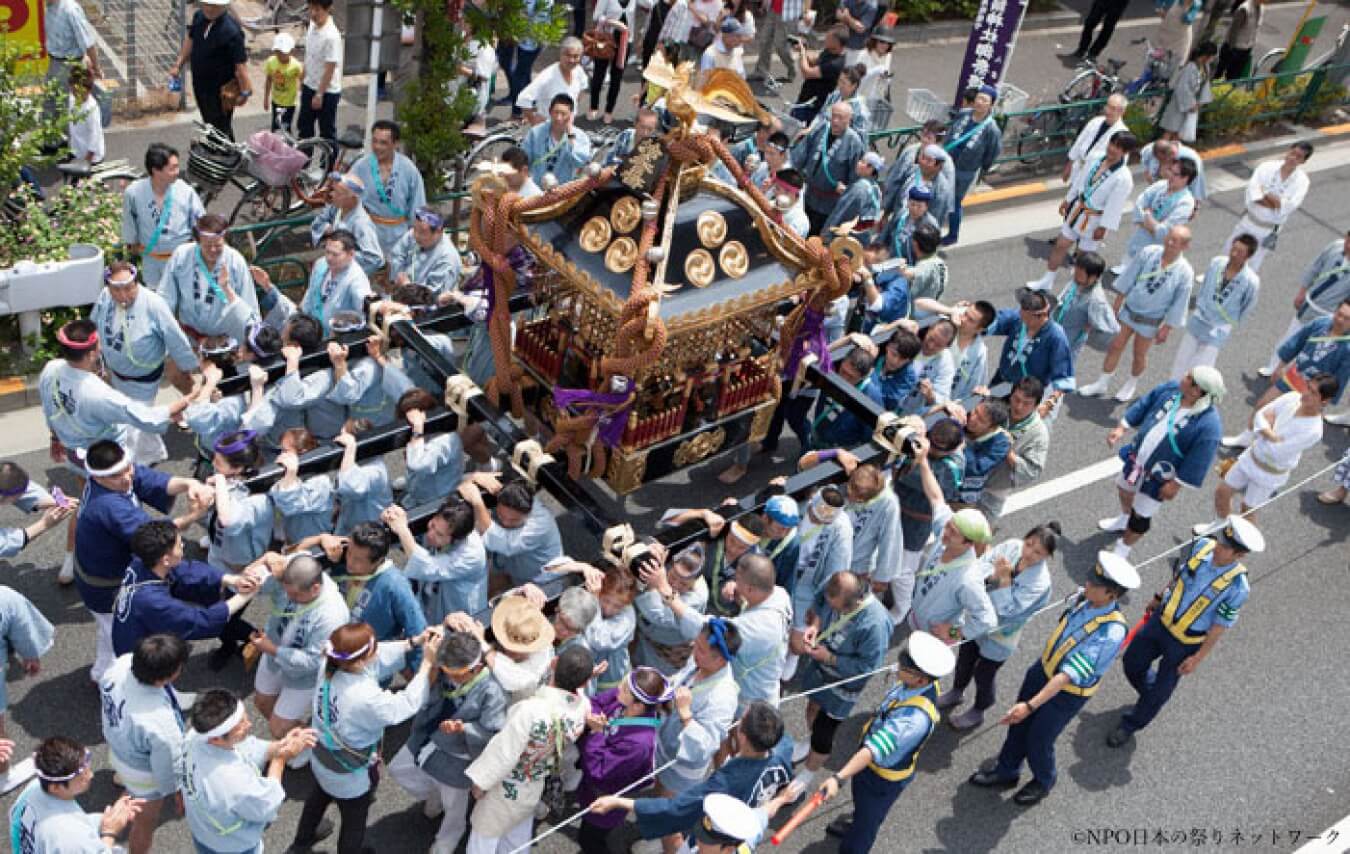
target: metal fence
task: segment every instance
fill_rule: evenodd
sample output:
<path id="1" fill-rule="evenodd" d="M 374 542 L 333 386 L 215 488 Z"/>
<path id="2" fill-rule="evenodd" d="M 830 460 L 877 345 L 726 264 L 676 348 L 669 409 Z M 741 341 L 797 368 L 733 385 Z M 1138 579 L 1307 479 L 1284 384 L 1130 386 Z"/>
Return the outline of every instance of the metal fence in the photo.
<path id="1" fill-rule="evenodd" d="M 115 107 L 121 115 L 131 116 L 180 109 L 184 106 L 183 94 L 170 92 L 167 88 L 169 73 L 181 46 L 186 25 L 186 0 L 80 0 L 99 37 L 99 49 L 105 76 L 116 82 L 111 88 Z"/>
<path id="2" fill-rule="evenodd" d="M 1332 81 L 1350 71 L 1350 64 L 1320 66 L 1310 70 L 1270 74 L 1212 84 L 1214 100 L 1202 109 L 1198 129 L 1201 137 L 1244 132 L 1256 125 L 1284 119 L 1305 120 L 1346 102 L 1346 89 Z M 1066 155 L 1082 126 L 1102 109 L 1105 98 L 1067 103 L 1049 103 L 1025 110 L 1003 114 L 999 120 L 1003 127 L 1003 147 L 996 164 L 1034 164 L 1045 159 L 1060 160 Z M 1158 120 L 1171 93 L 1164 90 L 1133 95 L 1124 120 L 1141 139 L 1152 139 L 1156 134 Z M 897 150 L 918 135 L 919 125 L 909 125 L 872 132 L 869 136 L 875 148 Z"/>

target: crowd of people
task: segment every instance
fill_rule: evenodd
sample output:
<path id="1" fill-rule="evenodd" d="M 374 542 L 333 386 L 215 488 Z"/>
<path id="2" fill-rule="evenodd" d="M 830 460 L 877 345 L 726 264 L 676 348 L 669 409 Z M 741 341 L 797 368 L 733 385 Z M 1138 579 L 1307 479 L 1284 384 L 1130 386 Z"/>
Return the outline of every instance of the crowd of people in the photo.
<path id="1" fill-rule="evenodd" d="M 1227 243 L 1193 267 L 1191 222 L 1210 216 L 1199 155 L 1169 134 L 1140 149 L 1114 97 L 1081 131 L 1062 169 L 1068 188 L 1046 271 L 1001 305 L 964 299 L 939 248 L 958 241 L 962 200 L 1000 150 L 991 90 L 975 90 L 952 122 L 926 124 L 920 141 L 887 165 L 854 124 L 877 35 L 875 4 L 848 0 L 821 54 L 795 66 L 821 101 L 796 140 L 771 118 L 731 150 L 745 176 L 773 200 L 777 225 L 802 237 L 851 232 L 866 248 L 852 288 L 823 319 L 839 379 L 911 426 L 912 442 L 891 467 L 863 462 L 848 451 L 872 436 L 872 426 L 816 388 L 785 389 L 760 452 L 775 452 L 786 424 L 801 443 L 800 470 L 833 462 L 846 479 L 794 497 L 775 479 L 748 515 L 731 506 L 670 510 L 661 524 L 701 523 L 705 539 L 671 554 L 650 536 L 604 567 L 567 556 L 555 512 L 528 480 L 509 478 L 484 430 L 429 428 L 445 392 L 438 370 L 374 327 L 359 357 L 343 344 L 381 315 L 457 304 L 474 323 L 467 342 L 428 331 L 431 344 L 480 387 L 495 375 L 483 277 L 467 266 L 390 121 L 375 123 L 370 153 L 331 181 L 309 236 L 319 254 L 297 301 L 225 242 L 226 221 L 179 178 L 180 153 L 159 142 L 145 152 L 146 177 L 125 192 L 122 239 L 136 263 L 113 261 L 89 317 L 66 323 L 38 383 L 54 460 L 84 484 L 78 498 L 36 482 L 15 462 L 0 463 L 0 501 L 38 518 L 27 527 L 0 529 L 0 556 L 65 523 L 69 537 L 57 581 L 74 585 L 96 631 L 89 676 L 98 693 L 102 734 L 124 795 L 100 814 L 79 807 L 93 774 L 88 746 L 51 734 L 23 761 L 3 737 L 4 685 L 0 682 L 0 768 L 21 791 L 9 814 L 14 849 L 26 853 L 108 851 L 125 832 L 132 854 L 151 851 L 164 808 L 182 809 L 198 852 L 258 852 L 292 785 L 304 779 L 304 807 L 289 850 L 305 853 L 335 830 L 324 812 L 337 805 L 341 854 L 366 851 L 367 815 L 379 785 L 402 787 L 438 822 L 429 850 L 508 854 L 530 844 L 537 818 L 586 808 L 575 833 L 583 852 L 609 851 L 630 813 L 643 850 L 729 851 L 762 839 L 774 814 L 810 794 L 833 799 L 849 783 L 854 811 L 828 826 L 844 852 L 868 852 L 942 713 L 956 730 L 975 730 L 998 701 L 998 672 L 1034 616 L 1062 605 L 1058 622 L 999 721 L 1009 728 L 996 763 L 973 771 L 972 785 L 1012 789 L 1023 807 L 1048 797 L 1056 782 L 1054 743 L 1119 658 L 1138 699 L 1106 741 L 1120 748 L 1147 726 L 1237 619 L 1251 592 L 1243 560 L 1265 548 L 1255 512 L 1283 488 L 1305 452 L 1317 445 L 1350 377 L 1350 231 L 1305 263 L 1288 329 L 1262 371 L 1272 382 L 1240 429 L 1224 436 L 1219 352 L 1257 313 L 1262 263 L 1308 191 L 1306 142 L 1255 169 Z M 1120 538 L 1097 557 L 1081 591 L 1056 599 L 1051 568 L 1063 535 L 1055 521 L 1011 531 L 1001 517 L 1010 495 L 1040 478 L 1068 395 L 1108 393 L 1128 347 L 1131 366 L 1114 399 L 1128 405 L 1104 438 L 1120 451 L 1119 508 L 1098 524 Z M 538 123 L 498 169 L 512 191 L 528 196 L 572 179 L 593 157 L 571 125 L 587 82 L 580 39 L 566 39 L 558 63 L 529 78 L 537 48 L 514 45 L 511 103 Z M 1144 584 L 1130 557 L 1160 511 L 1186 487 L 1201 489 L 1226 446 L 1211 519 L 1201 520 L 1129 645 L 1120 596 Z M 36 676 L 56 634 L 50 618 L 12 588 L 0 586 L 0 647 Z M 661 29 L 717 30 L 704 50 L 735 53 L 750 12 L 673 0 Z M 894 679 L 855 747 L 835 738 L 898 640 Z M 217 640 L 207 664 L 232 684 L 189 695 L 176 689 L 195 641 Z M 299 118 L 331 127 L 331 66 L 312 82 L 306 59 Z M 669 121 L 658 91 L 610 156 L 619 159 Z M 410 428 L 399 461 L 360 453 L 360 436 L 395 423 Z M 193 435 L 192 477 L 161 472 L 169 430 Z M 1139 388 L 1151 354 L 1177 335 L 1169 380 Z M 785 732 L 784 686 L 804 694 L 805 742 Z M 788 3 L 765 14 L 766 43 L 809 14 Z M 294 71 L 267 89 L 283 126 L 296 97 Z M 601 0 L 593 20 L 633 29 L 631 5 Z M 307 454 L 324 445 L 340 450 L 335 472 L 301 468 Z M 1319 501 L 1346 501 L 1349 458 Z M 1078 384 L 1087 351 L 1105 351 L 1100 376 Z M 748 446 L 720 476 L 731 483 L 747 474 Z M 184 46 L 184 61 L 213 36 L 208 24 Z M 598 110 L 605 74 L 597 69 L 590 110 Z M 208 23 L 224 1 L 203 0 Z M 722 163 L 710 175 L 740 182 Z"/>

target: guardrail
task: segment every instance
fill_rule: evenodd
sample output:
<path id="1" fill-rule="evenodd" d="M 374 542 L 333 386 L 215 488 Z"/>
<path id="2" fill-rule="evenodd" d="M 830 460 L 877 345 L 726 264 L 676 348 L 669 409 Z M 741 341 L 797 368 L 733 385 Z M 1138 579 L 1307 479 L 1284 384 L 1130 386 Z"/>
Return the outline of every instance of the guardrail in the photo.
<path id="1" fill-rule="evenodd" d="M 1298 71 L 1276 73 L 1211 84 L 1215 99 L 1201 111 L 1199 133 L 1242 132 L 1257 124 L 1284 118 L 1301 119 L 1344 101 L 1344 88 L 1333 82 L 1338 75 L 1350 72 L 1350 64 L 1336 64 Z M 1001 114 L 1000 121 L 1004 131 L 1003 148 L 995 163 L 1033 163 L 1047 159 L 1059 160 L 1066 155 L 1083 124 L 1101 111 L 1104 98 L 1066 103 L 1047 103 L 1025 110 Z M 1156 135 L 1157 122 L 1170 96 L 1169 89 L 1147 91 L 1130 97 L 1125 122 L 1146 141 Z M 920 133 L 920 125 L 907 125 L 871 132 L 868 139 L 877 147 L 897 150 Z"/>

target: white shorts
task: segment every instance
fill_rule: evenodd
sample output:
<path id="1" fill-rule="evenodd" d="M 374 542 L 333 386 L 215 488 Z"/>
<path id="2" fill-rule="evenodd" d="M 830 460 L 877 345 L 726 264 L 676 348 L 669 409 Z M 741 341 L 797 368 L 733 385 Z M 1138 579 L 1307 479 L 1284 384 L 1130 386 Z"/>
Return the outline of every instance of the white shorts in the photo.
<path id="1" fill-rule="evenodd" d="M 273 712 L 275 716 L 285 719 L 298 721 L 308 718 L 311 709 L 313 689 L 284 687 L 281 671 L 276 666 L 271 656 L 265 655 L 259 659 L 255 679 L 254 688 L 256 693 L 277 697 Z"/>
<path id="2" fill-rule="evenodd" d="M 1242 493 L 1242 501 L 1247 508 L 1257 507 L 1269 500 L 1289 479 L 1289 474 L 1275 475 L 1263 469 L 1255 462 L 1252 450 L 1248 449 L 1241 454 L 1225 476 L 1223 481 L 1231 488 Z"/>
<path id="3" fill-rule="evenodd" d="M 1075 242 L 1078 249 L 1085 251 L 1095 251 L 1099 249 L 1104 241 L 1097 240 L 1092 236 L 1099 224 L 1100 216 L 1091 216 L 1088 220 L 1087 227 L 1081 231 L 1074 228 L 1066 221 L 1061 225 L 1060 234 L 1063 238 Z"/>
<path id="4" fill-rule="evenodd" d="M 1131 511 L 1142 518 L 1151 518 L 1164 503 L 1139 491 L 1139 487 L 1144 478 L 1140 478 L 1139 482 L 1131 483 L 1126 480 L 1124 471 L 1116 478 L 1116 485 L 1120 490 L 1134 494 L 1134 498 Z"/>

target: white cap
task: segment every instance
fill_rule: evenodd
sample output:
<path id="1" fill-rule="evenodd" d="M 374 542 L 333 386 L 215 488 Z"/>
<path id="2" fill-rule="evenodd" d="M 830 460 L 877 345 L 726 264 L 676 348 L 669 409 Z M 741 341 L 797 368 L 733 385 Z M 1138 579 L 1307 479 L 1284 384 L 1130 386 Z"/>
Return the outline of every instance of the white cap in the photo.
<path id="1" fill-rule="evenodd" d="M 272 50 L 286 54 L 291 53 L 295 47 L 295 39 L 290 33 L 282 32 L 276 35 L 273 40 Z"/>
<path id="2" fill-rule="evenodd" d="M 1138 589 L 1142 581 L 1135 567 L 1127 559 L 1109 551 L 1098 551 L 1097 556 L 1096 574 L 1128 590 Z"/>
<path id="3" fill-rule="evenodd" d="M 218 6 L 229 6 L 232 0 L 199 0 L 203 5 Z"/>
<path id="4" fill-rule="evenodd" d="M 740 845 L 756 838 L 765 829 L 755 810 L 736 798 L 724 793 L 706 795 L 702 803 L 704 818 L 696 830 L 696 836 L 702 841 L 727 845 Z"/>
<path id="5" fill-rule="evenodd" d="M 923 631 L 915 631 L 908 637 L 902 650 L 915 664 L 922 671 L 935 679 L 939 679 L 948 675 L 956 668 L 956 656 L 948 645 L 931 634 Z"/>
<path id="6" fill-rule="evenodd" d="M 1223 526 L 1216 533 L 1231 545 L 1249 553 L 1258 553 L 1265 550 L 1265 541 L 1264 537 L 1256 526 L 1246 518 L 1238 515 L 1230 515 Z"/>

